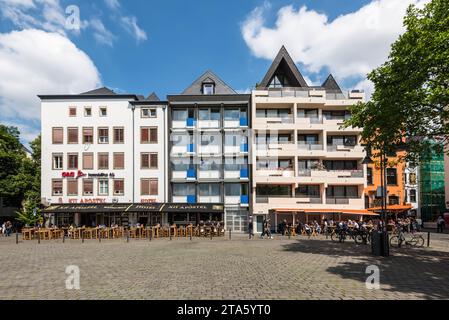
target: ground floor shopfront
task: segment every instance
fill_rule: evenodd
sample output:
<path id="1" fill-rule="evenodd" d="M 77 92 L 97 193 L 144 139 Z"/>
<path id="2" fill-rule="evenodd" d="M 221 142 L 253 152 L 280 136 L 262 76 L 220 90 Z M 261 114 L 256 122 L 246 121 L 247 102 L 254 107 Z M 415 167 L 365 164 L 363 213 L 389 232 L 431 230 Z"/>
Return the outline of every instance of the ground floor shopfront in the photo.
<path id="1" fill-rule="evenodd" d="M 50 206 L 44 210 L 44 216 L 48 224 L 55 225 L 59 227 L 73 225 L 79 227 L 81 226 L 92 227 L 103 225 L 108 226 L 114 225 L 125 226 L 134 226 L 138 224 L 146 226 L 154 226 L 158 224 L 163 226 L 176 224 L 177 226 L 196 225 L 210 221 L 224 225 L 227 230 L 231 229 L 234 232 L 246 232 L 248 220 L 248 209 L 235 207 L 226 207 L 222 204 L 185 204 L 163 203 L 155 203 L 151 204 L 61 204 Z"/>
<path id="2" fill-rule="evenodd" d="M 376 213 L 365 210 L 340 210 L 308 209 L 274 209 L 265 214 L 255 214 L 253 217 L 253 227 L 255 233 L 262 233 L 263 229 L 263 223 L 265 219 L 270 219 L 271 231 L 278 232 L 278 226 L 285 220 L 289 225 L 293 225 L 309 223 L 316 221 L 322 225 L 325 219 L 335 221 L 333 222 L 353 220 L 357 221 L 378 219 L 379 215 Z"/>

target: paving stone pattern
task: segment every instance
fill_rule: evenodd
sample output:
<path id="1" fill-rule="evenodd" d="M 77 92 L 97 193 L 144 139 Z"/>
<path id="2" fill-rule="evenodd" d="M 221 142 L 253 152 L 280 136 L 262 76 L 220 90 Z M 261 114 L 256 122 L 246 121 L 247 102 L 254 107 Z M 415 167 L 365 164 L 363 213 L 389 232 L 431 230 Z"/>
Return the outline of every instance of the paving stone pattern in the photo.
<path id="1" fill-rule="evenodd" d="M 449 299 L 449 235 L 432 235 L 431 248 L 393 250 L 390 258 L 372 257 L 369 246 L 357 245 L 349 241 L 343 244 L 333 243 L 323 237 L 311 239 L 304 237 L 287 238 L 277 237 L 272 240 L 248 239 L 241 235 L 233 235 L 233 239 L 187 239 L 129 240 L 104 240 L 100 243 L 96 240 L 68 240 L 42 241 L 40 245 L 35 241 L 15 243 L 15 237 L 0 238 L 0 299 L 212 299 L 413 299 Z M 366 288 L 366 268 L 370 265 L 377 265 L 380 269 L 381 290 L 370 290 Z M 77 265 L 80 269 L 80 290 L 67 290 L 65 284 L 67 276 L 65 270 L 68 265 Z"/>

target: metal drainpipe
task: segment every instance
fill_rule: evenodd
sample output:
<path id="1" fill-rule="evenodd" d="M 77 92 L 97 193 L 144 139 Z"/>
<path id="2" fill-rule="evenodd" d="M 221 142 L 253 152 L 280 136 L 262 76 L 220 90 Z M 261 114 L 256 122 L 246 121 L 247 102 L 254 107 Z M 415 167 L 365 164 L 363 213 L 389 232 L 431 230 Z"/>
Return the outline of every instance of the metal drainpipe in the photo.
<path id="1" fill-rule="evenodd" d="M 133 189 L 133 194 L 132 199 L 134 204 L 135 202 L 135 107 L 133 104 L 131 108 L 132 110 L 132 145 L 132 159 L 133 167 L 132 165 L 133 179 L 132 183 Z"/>

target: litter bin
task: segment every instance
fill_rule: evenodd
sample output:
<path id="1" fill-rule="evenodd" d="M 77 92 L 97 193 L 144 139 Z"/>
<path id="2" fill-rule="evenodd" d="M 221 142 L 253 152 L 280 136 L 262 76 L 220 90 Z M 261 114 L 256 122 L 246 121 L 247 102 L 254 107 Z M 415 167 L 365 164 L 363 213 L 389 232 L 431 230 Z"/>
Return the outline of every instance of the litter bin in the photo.
<path id="1" fill-rule="evenodd" d="M 387 232 L 379 231 L 373 231 L 371 237 L 371 244 L 372 254 L 376 256 L 381 256 L 388 257 L 389 255 L 389 237 Z"/>

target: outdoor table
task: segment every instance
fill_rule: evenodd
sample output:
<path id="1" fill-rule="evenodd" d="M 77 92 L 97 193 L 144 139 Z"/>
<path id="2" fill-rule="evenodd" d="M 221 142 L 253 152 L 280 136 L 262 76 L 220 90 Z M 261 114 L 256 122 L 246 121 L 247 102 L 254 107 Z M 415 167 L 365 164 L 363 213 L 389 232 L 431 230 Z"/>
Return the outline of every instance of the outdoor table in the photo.
<path id="1" fill-rule="evenodd" d="M 32 238 L 32 229 L 24 229 L 23 228 L 22 233 L 23 240 L 31 240 Z"/>
<path id="2" fill-rule="evenodd" d="M 290 228 L 289 226 L 290 230 L 290 235 L 292 236 L 296 236 L 296 228 L 291 226 Z"/>

